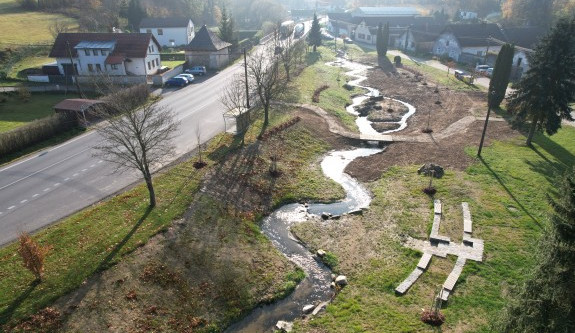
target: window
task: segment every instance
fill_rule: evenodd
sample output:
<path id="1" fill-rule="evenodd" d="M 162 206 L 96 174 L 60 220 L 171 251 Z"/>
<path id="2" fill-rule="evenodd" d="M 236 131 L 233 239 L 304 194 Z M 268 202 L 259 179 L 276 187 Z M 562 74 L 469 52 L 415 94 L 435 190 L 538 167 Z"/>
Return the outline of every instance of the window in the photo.
<path id="1" fill-rule="evenodd" d="M 93 72 L 94 70 L 93 65 L 92 64 L 88 64 L 88 70 L 89 72 Z"/>
<path id="2" fill-rule="evenodd" d="M 365 39 L 365 34 L 359 33 L 358 36 L 359 39 Z"/>
<path id="3" fill-rule="evenodd" d="M 89 49 L 85 49 L 84 51 L 86 56 L 90 56 L 90 50 Z"/>
<path id="4" fill-rule="evenodd" d="M 101 50 L 101 54 L 102 56 L 106 56 L 107 55 L 107 51 L 105 50 Z"/>
<path id="5" fill-rule="evenodd" d="M 151 52 L 154 52 L 155 51 L 154 46 L 155 45 L 151 45 Z"/>
<path id="6" fill-rule="evenodd" d="M 155 59 L 156 65 L 157 66 L 159 66 L 159 58 L 157 58 Z"/>
<path id="7" fill-rule="evenodd" d="M 152 30 L 150 29 L 146 29 L 147 34 L 148 33 L 152 33 Z"/>
<path id="8" fill-rule="evenodd" d="M 448 39 L 446 42 L 446 46 L 449 46 L 450 41 Z"/>
<path id="9" fill-rule="evenodd" d="M 109 66 L 111 66 L 111 69 L 116 70 L 118 69 L 118 65 L 117 64 L 113 64 Z"/>
<path id="10" fill-rule="evenodd" d="M 157 34 L 159 35 L 163 35 L 163 29 L 157 29 Z"/>
<path id="11" fill-rule="evenodd" d="M 101 66 L 100 64 L 96 64 L 96 70 L 97 72 L 101 72 L 102 71 Z"/>
<path id="12" fill-rule="evenodd" d="M 151 63 L 149 62 L 147 63 L 148 67 L 148 70 L 151 70 Z"/>
<path id="13" fill-rule="evenodd" d="M 371 40 L 372 35 L 371 37 L 371 35 L 367 35 L 367 40 Z"/>

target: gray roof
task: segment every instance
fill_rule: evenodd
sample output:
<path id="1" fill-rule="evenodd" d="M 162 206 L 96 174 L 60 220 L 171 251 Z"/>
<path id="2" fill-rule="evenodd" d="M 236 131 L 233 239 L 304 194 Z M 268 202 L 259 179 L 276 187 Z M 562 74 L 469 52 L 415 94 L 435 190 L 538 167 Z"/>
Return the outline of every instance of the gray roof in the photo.
<path id="1" fill-rule="evenodd" d="M 488 38 L 494 38 L 500 40 L 506 40 L 506 38 L 497 24 L 483 23 L 479 23 L 475 24 L 454 24 L 448 25 L 443 32 L 452 32 L 458 40 L 461 46 L 461 47 L 480 46 L 488 45 Z"/>
<path id="2" fill-rule="evenodd" d="M 416 16 L 421 14 L 416 8 L 410 7 L 360 7 L 353 11 L 353 16 L 392 16 L 390 17 L 397 16 Z"/>
<path id="3" fill-rule="evenodd" d="M 111 40 L 113 41 L 82 41 L 75 46 L 73 47 L 76 49 L 111 49 L 115 47 L 116 41 Z"/>
<path id="4" fill-rule="evenodd" d="M 232 44 L 226 42 L 221 40 L 215 33 L 211 31 L 204 25 L 195 35 L 193 39 L 188 45 L 185 49 L 192 51 L 217 51 L 223 49 L 232 45 Z"/>
<path id="5" fill-rule="evenodd" d="M 139 28 L 170 28 L 187 27 L 189 22 L 190 22 L 190 18 L 178 17 L 173 17 L 169 18 L 144 18 L 140 23 Z"/>

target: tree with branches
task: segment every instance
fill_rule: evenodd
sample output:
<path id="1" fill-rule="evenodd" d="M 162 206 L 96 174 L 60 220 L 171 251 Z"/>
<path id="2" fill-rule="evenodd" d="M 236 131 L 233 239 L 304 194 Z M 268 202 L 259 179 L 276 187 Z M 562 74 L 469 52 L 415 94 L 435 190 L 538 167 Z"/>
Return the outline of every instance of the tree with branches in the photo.
<path id="1" fill-rule="evenodd" d="M 42 280 L 44 271 L 44 261 L 46 256 L 51 249 L 51 246 L 43 246 L 36 242 L 28 233 L 24 233 L 19 236 L 19 244 L 18 253 L 22 259 L 24 267 L 34 274 L 36 281 L 40 282 Z"/>
<path id="2" fill-rule="evenodd" d="M 156 103 L 145 103 L 140 107 L 133 107 L 138 103 L 130 99 L 130 95 L 126 94 L 123 98 L 107 99 L 107 108 L 100 108 L 98 114 L 107 120 L 106 124 L 96 129 L 102 140 L 94 147 L 96 151 L 95 155 L 107 161 L 114 163 L 119 171 L 124 171 L 128 169 L 136 169 L 140 171 L 146 184 L 149 194 L 149 207 L 156 207 L 156 197 L 152 179 L 152 168 L 159 166 L 174 154 L 175 147 L 172 142 L 178 129 L 179 123 L 175 120 L 175 116 L 171 110 Z"/>
<path id="3" fill-rule="evenodd" d="M 251 88 L 256 94 L 260 104 L 264 109 L 264 126 L 267 126 L 269 122 L 269 112 L 271 101 L 285 93 L 287 87 L 286 83 L 285 73 L 281 71 L 279 61 L 274 54 L 274 46 L 269 44 L 259 55 L 250 57 L 247 64 L 248 70 L 248 76 Z"/>
<path id="4" fill-rule="evenodd" d="M 575 98 L 575 18 L 562 19 L 556 24 L 548 35 L 541 40 L 535 48 L 535 52 L 530 59 L 531 67 L 519 83 L 517 89 L 511 94 L 507 109 L 515 115 L 515 125 L 521 125 L 527 121 L 531 121 L 526 144 L 530 147 L 535 132 L 544 130 L 549 135 L 555 134 L 561 126 L 562 119 L 573 120 L 571 115 L 572 109 L 571 104 Z"/>

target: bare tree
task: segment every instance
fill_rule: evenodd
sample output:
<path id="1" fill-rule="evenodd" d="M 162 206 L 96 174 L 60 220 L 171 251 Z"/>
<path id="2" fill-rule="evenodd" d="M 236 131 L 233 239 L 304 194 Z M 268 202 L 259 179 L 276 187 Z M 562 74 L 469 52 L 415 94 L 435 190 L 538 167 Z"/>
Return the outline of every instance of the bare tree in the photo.
<path id="1" fill-rule="evenodd" d="M 31 271 L 36 278 L 39 283 L 42 279 L 44 270 L 44 261 L 47 254 L 52 248 L 51 246 L 42 246 L 37 242 L 33 239 L 32 239 L 28 233 L 24 233 L 19 236 L 19 245 L 18 252 L 22 259 L 24 267 Z"/>
<path id="2" fill-rule="evenodd" d="M 59 35 L 57 34 L 69 32 L 69 24 L 66 22 L 62 20 L 56 20 L 50 25 L 49 30 L 54 39 Z"/>
<path id="3" fill-rule="evenodd" d="M 251 57 L 248 61 L 248 73 L 250 85 L 255 92 L 261 105 L 264 109 L 264 126 L 268 125 L 269 121 L 269 110 L 272 99 L 279 97 L 285 92 L 287 86 L 284 73 L 280 71 L 278 59 L 274 56 L 273 44 L 271 47 L 267 47 L 261 52 L 263 53 Z"/>
<path id="4" fill-rule="evenodd" d="M 220 98 L 221 103 L 225 106 L 227 110 L 241 109 L 246 107 L 246 97 L 245 80 L 244 76 L 240 74 L 235 74 L 230 83 L 224 86 L 222 94 Z"/>
<path id="5" fill-rule="evenodd" d="M 296 66 L 302 55 L 305 51 L 305 44 L 304 40 L 296 40 L 292 33 L 284 40 L 282 52 L 278 55 L 281 61 L 284 69 L 287 81 L 291 80 L 290 74 L 292 69 Z"/>
<path id="6" fill-rule="evenodd" d="M 101 109 L 99 114 L 106 117 L 107 123 L 97 128 L 97 132 L 101 135 L 102 139 L 100 143 L 94 147 L 97 151 L 96 155 L 115 164 L 120 172 L 129 169 L 137 169 L 142 173 L 149 193 L 149 206 L 153 208 L 156 204 L 156 198 L 152 178 L 152 168 L 161 165 L 168 157 L 173 155 L 175 148 L 172 141 L 176 133 L 179 124 L 176 120 L 172 111 L 155 103 L 147 103 L 138 108 L 134 108 L 131 100 L 125 98 L 108 101 L 111 108 Z"/>

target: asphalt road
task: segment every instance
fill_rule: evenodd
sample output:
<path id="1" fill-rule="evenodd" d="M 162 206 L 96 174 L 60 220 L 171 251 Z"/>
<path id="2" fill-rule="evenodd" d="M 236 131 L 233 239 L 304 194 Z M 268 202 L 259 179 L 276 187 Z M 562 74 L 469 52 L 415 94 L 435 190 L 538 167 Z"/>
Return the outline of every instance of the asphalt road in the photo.
<path id="1" fill-rule="evenodd" d="M 21 232 L 31 232 L 48 225 L 115 193 L 140 179 L 140 175 L 135 171 L 118 174 L 113 165 L 94 157 L 92 147 L 101 139 L 96 132 L 90 131 L 63 144 L 37 153 L 27 158 L 0 168 L 0 245 L 4 245 L 16 239 Z M 217 74 L 198 78 L 197 82 L 181 89 L 167 89 L 161 92 L 163 98 L 159 103 L 173 109 L 181 123 L 176 141 L 176 158 L 197 147 L 197 134 L 199 129 L 201 141 L 205 142 L 224 130 L 225 124 L 222 114 L 224 109 L 219 100 L 223 87 L 230 82 L 234 73 L 244 73 L 240 63 L 229 67 Z"/>

